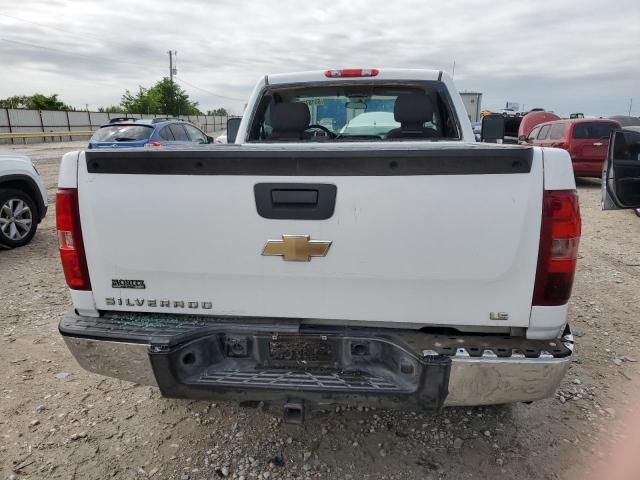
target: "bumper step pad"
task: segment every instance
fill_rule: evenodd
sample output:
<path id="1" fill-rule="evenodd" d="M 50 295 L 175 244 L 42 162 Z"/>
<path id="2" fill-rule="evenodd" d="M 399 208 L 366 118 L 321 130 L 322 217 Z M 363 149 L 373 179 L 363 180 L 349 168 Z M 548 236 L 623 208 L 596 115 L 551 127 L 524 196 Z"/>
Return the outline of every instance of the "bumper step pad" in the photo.
<path id="1" fill-rule="evenodd" d="M 241 386 L 261 388 L 318 390 L 323 391 L 394 392 L 401 392 L 400 387 L 386 379 L 359 372 L 345 373 L 327 372 L 268 370 L 266 371 L 213 371 L 202 376 L 200 382 L 214 384 L 220 386 Z"/>

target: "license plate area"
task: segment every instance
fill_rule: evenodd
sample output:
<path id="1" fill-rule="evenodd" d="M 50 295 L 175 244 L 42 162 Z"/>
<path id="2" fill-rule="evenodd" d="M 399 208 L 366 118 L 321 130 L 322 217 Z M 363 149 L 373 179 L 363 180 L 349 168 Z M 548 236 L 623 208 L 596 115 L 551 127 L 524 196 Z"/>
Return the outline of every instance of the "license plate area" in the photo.
<path id="1" fill-rule="evenodd" d="M 279 336 L 269 341 L 269 353 L 266 365 L 272 367 L 281 367 L 285 368 L 289 367 L 306 368 L 329 368 L 336 367 L 336 344 L 328 341 L 326 337 L 292 336 Z"/>

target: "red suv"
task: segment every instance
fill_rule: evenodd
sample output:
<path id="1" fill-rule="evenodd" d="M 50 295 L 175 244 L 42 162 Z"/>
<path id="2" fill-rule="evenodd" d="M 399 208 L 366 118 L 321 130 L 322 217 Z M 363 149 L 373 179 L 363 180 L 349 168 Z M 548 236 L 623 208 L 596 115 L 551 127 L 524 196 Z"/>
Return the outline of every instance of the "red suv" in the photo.
<path id="1" fill-rule="evenodd" d="M 603 119 L 573 119 L 569 120 L 559 120 L 541 124 L 537 126 L 530 132 L 525 141 L 530 144 L 538 146 L 562 148 L 568 151 L 571 157 L 575 176 L 590 177 L 601 177 L 603 165 L 607 152 L 609 134 L 613 129 L 620 128 L 620 124 L 616 121 Z"/>

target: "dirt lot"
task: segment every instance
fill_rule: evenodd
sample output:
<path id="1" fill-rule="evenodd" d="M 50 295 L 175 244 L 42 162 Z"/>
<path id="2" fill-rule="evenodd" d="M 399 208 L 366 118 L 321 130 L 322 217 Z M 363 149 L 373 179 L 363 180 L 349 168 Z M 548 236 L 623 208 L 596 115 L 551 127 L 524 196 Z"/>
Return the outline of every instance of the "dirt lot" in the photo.
<path id="1" fill-rule="evenodd" d="M 317 414 L 302 426 L 287 425 L 269 413 L 233 405 L 163 399 L 155 389 L 88 374 L 79 368 L 66 349 L 55 327 L 70 301 L 58 263 L 53 206 L 30 246 L 0 253 L 0 478 L 87 478 L 260 479 L 275 478 L 378 479 L 436 479 L 495 478 L 558 479 L 573 478 L 611 462 L 610 454 L 625 446 L 624 419 L 639 402 L 632 392 L 640 377 L 640 351 L 640 219 L 630 212 L 601 212 L 599 204 L 599 181 L 581 181 L 579 185 L 583 218 L 581 256 L 569 318 L 578 337 L 577 356 L 556 397 L 532 404 L 485 408 L 457 408 L 434 414 L 348 409 Z M 52 204 L 59 158 L 75 144 L 55 144 L 17 148 L 32 155 L 46 181 Z"/>

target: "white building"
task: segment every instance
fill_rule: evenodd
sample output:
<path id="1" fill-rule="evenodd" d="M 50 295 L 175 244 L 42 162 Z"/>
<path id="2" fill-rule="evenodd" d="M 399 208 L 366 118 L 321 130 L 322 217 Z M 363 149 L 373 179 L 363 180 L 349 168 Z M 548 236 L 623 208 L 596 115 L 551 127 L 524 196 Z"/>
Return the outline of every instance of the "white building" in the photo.
<path id="1" fill-rule="evenodd" d="M 463 102 L 469 118 L 471 122 L 477 122 L 481 121 L 481 113 L 482 109 L 481 107 L 482 93 L 474 92 L 460 92 Z"/>

